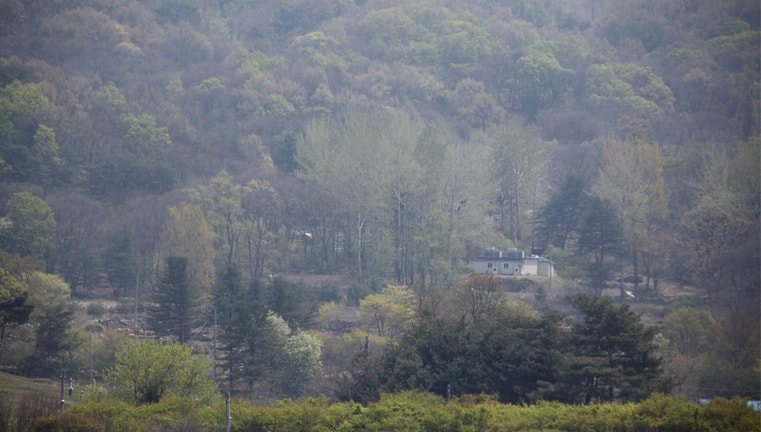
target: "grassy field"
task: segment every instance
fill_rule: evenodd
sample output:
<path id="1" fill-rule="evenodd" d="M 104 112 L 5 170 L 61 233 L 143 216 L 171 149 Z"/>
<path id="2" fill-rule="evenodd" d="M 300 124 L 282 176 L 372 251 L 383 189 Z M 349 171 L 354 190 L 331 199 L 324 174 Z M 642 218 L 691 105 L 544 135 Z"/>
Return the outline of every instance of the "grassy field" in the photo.
<path id="1" fill-rule="evenodd" d="M 60 383 L 52 380 L 35 378 L 35 379 L 26 378 L 0 372 L 0 392 L 5 394 L 17 397 L 29 394 L 41 394 L 56 397 L 60 397 Z"/>

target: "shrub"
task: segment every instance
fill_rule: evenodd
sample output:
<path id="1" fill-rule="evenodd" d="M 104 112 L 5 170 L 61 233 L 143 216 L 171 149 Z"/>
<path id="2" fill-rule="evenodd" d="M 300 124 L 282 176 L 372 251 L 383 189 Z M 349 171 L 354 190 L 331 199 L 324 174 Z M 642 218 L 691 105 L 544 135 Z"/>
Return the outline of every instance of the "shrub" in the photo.
<path id="1" fill-rule="evenodd" d="M 87 314 L 94 317 L 100 317 L 104 315 L 107 311 L 107 309 L 100 303 L 91 303 L 87 306 L 86 310 Z"/>
<path id="2" fill-rule="evenodd" d="M 756 412 L 749 406 L 745 400 L 738 398 L 734 398 L 730 400 L 719 397 L 711 400 L 707 405 L 702 408 L 699 415 L 700 429 L 707 432 L 756 431 L 761 430 L 761 414 Z"/>
<path id="3" fill-rule="evenodd" d="M 87 418 L 71 412 L 64 412 L 53 416 L 38 418 L 32 430 L 35 432 L 60 432 L 64 431 L 69 432 L 103 432 L 106 430 L 101 425 Z"/>
<path id="4" fill-rule="evenodd" d="M 687 432 L 696 430 L 696 422 L 699 406 L 695 404 L 678 397 L 672 397 L 661 394 L 654 394 L 644 401 L 637 405 L 635 412 L 635 430 L 661 430 L 673 432 L 679 432 L 683 431 Z"/>

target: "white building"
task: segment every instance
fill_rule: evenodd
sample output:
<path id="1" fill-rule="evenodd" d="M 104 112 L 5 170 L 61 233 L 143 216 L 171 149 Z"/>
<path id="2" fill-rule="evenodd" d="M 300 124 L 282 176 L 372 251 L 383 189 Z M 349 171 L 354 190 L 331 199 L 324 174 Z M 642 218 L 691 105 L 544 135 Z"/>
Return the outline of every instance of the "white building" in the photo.
<path id="1" fill-rule="evenodd" d="M 505 253 L 492 247 L 484 251 L 483 255 L 469 260 L 469 266 L 474 273 L 479 274 L 509 275 L 522 276 L 536 276 L 551 277 L 555 272 L 554 263 L 548 259 L 534 255 L 526 257 L 522 250 L 514 249 L 509 249 Z"/>

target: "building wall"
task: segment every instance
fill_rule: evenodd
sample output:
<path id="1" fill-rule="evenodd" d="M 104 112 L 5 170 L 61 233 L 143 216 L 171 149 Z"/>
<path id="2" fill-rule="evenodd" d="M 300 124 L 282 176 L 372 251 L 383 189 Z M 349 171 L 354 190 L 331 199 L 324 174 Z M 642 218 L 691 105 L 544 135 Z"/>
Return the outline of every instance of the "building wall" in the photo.
<path id="1" fill-rule="evenodd" d="M 522 260 L 511 260 L 503 258 L 483 258 L 473 259 L 469 261 L 469 266 L 474 273 L 479 274 L 510 275 L 529 275 L 549 277 L 552 265 L 549 261 L 534 257 L 530 257 Z"/>

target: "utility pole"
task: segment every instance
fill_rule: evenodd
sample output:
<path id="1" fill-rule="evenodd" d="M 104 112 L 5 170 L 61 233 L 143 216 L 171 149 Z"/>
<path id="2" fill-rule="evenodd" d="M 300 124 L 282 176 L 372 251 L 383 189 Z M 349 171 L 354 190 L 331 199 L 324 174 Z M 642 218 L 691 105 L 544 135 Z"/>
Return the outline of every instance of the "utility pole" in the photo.
<path id="1" fill-rule="evenodd" d="M 214 315 L 213 338 L 213 349 L 212 356 L 214 363 L 213 370 L 213 374 L 214 382 L 217 383 L 217 310 L 215 306 L 214 311 Z"/>
<path id="2" fill-rule="evenodd" d="M 64 380 L 66 376 L 65 372 L 66 371 L 62 369 L 60 375 L 60 399 L 61 411 L 64 411 L 65 409 L 64 386 Z"/>
<path id="3" fill-rule="evenodd" d="M 139 294 L 139 272 L 136 276 L 135 295 L 135 305 L 134 318 L 134 322 L 133 329 L 134 327 L 135 336 L 137 336 L 138 332 L 138 324 L 137 326 L 138 316 Z"/>
<path id="4" fill-rule="evenodd" d="M 231 403 L 230 392 L 227 393 L 226 406 L 226 432 L 230 432 L 231 428 L 232 421 L 231 412 Z"/>
<path id="5" fill-rule="evenodd" d="M 92 333 L 90 333 L 89 338 L 89 361 L 90 365 L 89 374 L 90 383 L 94 383 L 93 364 L 93 352 L 92 337 Z"/>

